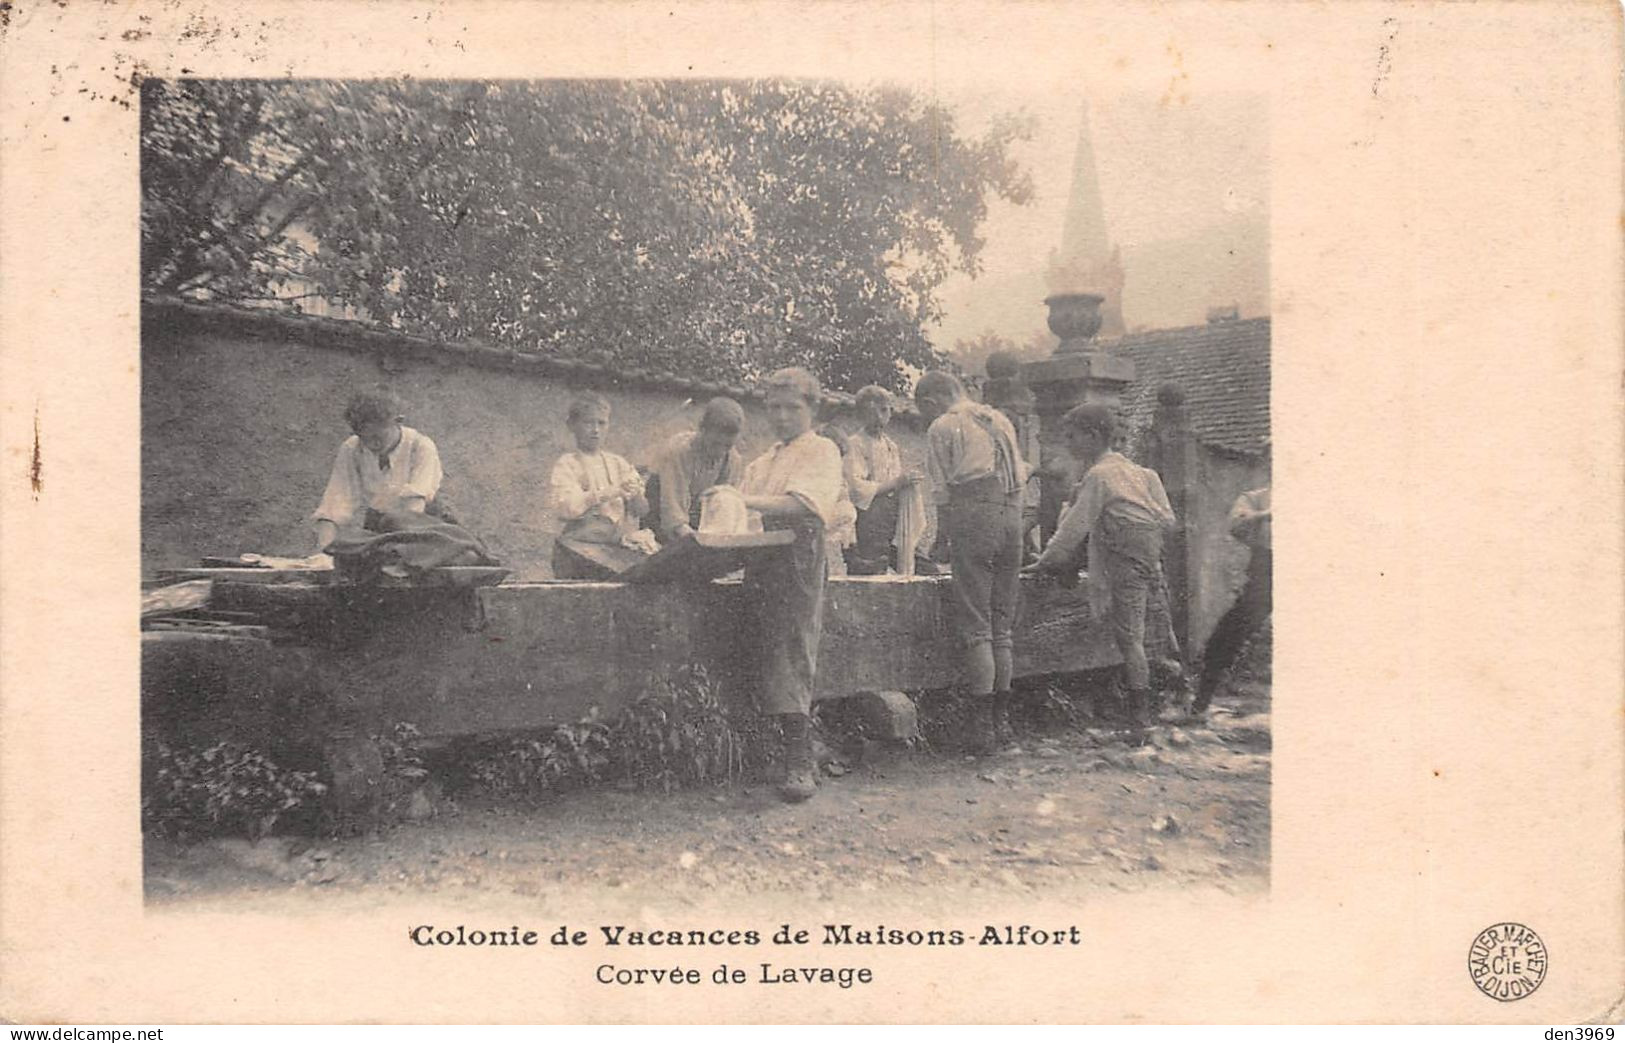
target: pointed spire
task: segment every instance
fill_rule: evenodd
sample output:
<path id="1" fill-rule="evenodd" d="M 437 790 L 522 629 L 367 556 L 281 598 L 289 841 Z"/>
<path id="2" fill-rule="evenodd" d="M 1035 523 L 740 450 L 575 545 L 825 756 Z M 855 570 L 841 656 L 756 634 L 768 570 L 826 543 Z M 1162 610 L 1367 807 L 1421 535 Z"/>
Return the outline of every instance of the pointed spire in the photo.
<path id="1" fill-rule="evenodd" d="M 1102 323 L 1099 335 L 1108 338 L 1120 336 L 1125 330 L 1121 309 L 1121 299 L 1124 277 L 1119 250 L 1109 241 L 1090 127 L 1088 101 L 1082 107 L 1079 132 L 1074 161 L 1071 191 L 1059 250 L 1052 252 L 1049 279 L 1051 293 L 1084 291 L 1102 294 L 1106 298 L 1101 307 Z"/>
<path id="2" fill-rule="evenodd" d="M 1110 255 L 1102 201 L 1089 121 L 1089 107 L 1086 100 L 1082 108 L 1080 127 L 1074 161 L 1071 194 L 1061 240 L 1061 254 L 1063 262 L 1080 263 L 1092 268 L 1104 263 Z"/>

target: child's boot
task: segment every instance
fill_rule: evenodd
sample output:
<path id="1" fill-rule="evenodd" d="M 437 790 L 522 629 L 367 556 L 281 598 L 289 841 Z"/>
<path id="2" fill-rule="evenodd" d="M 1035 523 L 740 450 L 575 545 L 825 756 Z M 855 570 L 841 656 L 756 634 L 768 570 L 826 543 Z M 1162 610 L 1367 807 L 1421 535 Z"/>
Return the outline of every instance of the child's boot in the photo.
<path id="1" fill-rule="evenodd" d="M 990 754 L 996 750 L 996 739 L 994 721 L 994 696 L 985 694 L 970 697 L 965 710 L 964 743 L 966 752 L 979 756 Z"/>
<path id="2" fill-rule="evenodd" d="M 785 777 L 780 787 L 781 797 L 788 802 L 800 802 L 809 799 L 816 792 L 816 769 L 809 717 L 805 714 L 789 714 L 783 716 Z"/>

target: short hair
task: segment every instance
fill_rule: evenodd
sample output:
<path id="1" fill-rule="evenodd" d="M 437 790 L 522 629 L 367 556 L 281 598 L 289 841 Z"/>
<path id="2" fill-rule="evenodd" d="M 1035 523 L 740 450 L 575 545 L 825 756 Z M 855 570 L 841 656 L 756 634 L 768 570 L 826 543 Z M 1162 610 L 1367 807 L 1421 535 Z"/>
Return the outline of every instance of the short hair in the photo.
<path id="1" fill-rule="evenodd" d="M 996 351 L 989 354 L 985 361 L 985 368 L 987 376 L 991 379 L 1006 379 L 1013 380 L 1019 378 L 1020 366 L 1020 360 L 1013 352 L 1005 351 Z"/>
<path id="2" fill-rule="evenodd" d="M 778 391 L 791 391 L 804 399 L 811 408 L 817 409 L 820 404 L 822 394 L 820 385 L 816 377 L 809 371 L 801 367 L 786 367 L 775 371 L 761 382 L 760 388 L 765 395 Z"/>
<path id="3" fill-rule="evenodd" d="M 712 430 L 737 434 L 742 430 L 745 418 L 743 408 L 733 399 L 718 395 L 708 401 L 700 418 L 699 427 Z"/>
<path id="4" fill-rule="evenodd" d="M 391 423 L 401 419 L 402 409 L 400 402 L 392 393 L 382 390 L 356 392 L 352 395 L 344 410 L 344 418 L 353 431 L 380 423 Z"/>
<path id="5" fill-rule="evenodd" d="M 940 370 L 933 370 L 922 375 L 916 385 L 914 394 L 917 399 L 923 396 L 947 399 L 951 401 L 961 399 L 965 394 L 963 384 L 953 374 Z"/>
<path id="6" fill-rule="evenodd" d="M 1020 413 L 1030 413 L 1035 406 L 1035 398 L 1031 391 L 1019 380 L 1003 377 L 989 377 L 983 388 L 983 402 L 1000 409 Z"/>
<path id="7" fill-rule="evenodd" d="M 1117 425 L 1114 415 L 1108 407 L 1098 404 L 1086 403 L 1072 408 L 1062 418 L 1063 429 L 1081 432 L 1089 432 L 1099 434 L 1107 445 L 1112 445 L 1115 436 Z"/>
<path id="8" fill-rule="evenodd" d="M 576 394 L 569 403 L 567 415 L 567 424 L 572 426 L 587 416 L 591 412 L 601 411 L 607 415 L 611 413 L 610 403 L 600 394 L 588 391 Z"/>
<path id="9" fill-rule="evenodd" d="M 883 402 L 889 405 L 894 401 L 891 392 L 887 389 L 878 385 L 868 385 L 855 392 L 855 403 L 860 407 L 865 406 L 872 402 Z"/>

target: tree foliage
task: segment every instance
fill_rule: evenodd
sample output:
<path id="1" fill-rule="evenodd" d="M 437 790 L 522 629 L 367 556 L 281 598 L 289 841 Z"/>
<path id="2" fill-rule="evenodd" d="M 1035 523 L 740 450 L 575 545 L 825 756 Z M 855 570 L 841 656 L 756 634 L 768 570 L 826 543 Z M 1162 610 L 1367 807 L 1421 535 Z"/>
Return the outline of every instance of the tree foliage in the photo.
<path id="1" fill-rule="evenodd" d="M 977 141 L 957 135 L 952 113 L 904 90 L 804 81 L 334 82 L 146 81 L 142 108 L 143 288 L 233 301 L 311 295 L 362 307 L 373 319 L 428 334 L 723 379 L 745 378 L 783 364 L 808 365 L 833 386 L 900 385 L 903 367 L 937 364 L 925 330 L 940 317 L 936 288 L 954 270 L 977 273 L 981 222 L 991 195 L 1025 203 L 1031 183 L 1006 152 L 1028 129 L 1021 118 L 1000 119 Z"/>
<path id="2" fill-rule="evenodd" d="M 948 354 L 953 364 L 966 374 L 980 376 L 984 374 L 987 357 L 997 352 L 1004 352 L 1023 362 L 1037 361 L 1050 356 L 1057 339 L 1047 331 L 1034 330 L 1025 342 L 1019 343 L 992 330 L 985 330 L 974 338 L 958 340 Z"/>

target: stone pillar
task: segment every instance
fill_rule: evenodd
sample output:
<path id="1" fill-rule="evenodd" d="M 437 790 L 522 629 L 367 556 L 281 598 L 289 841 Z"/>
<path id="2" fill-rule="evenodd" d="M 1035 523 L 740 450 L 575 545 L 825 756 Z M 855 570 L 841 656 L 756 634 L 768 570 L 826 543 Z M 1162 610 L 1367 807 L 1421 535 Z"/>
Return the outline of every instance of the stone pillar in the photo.
<path id="1" fill-rule="evenodd" d="M 1073 465 L 1059 433 L 1061 416 L 1078 404 L 1095 403 L 1117 408 L 1122 392 L 1134 378 L 1133 360 L 1104 351 L 1092 341 L 1101 324 L 1100 305 L 1103 298 L 1098 294 L 1076 293 L 1052 296 L 1044 302 L 1050 307 L 1049 327 L 1062 340 L 1051 358 L 1022 365 L 1022 380 L 1035 396 L 1039 430 L 1041 491 L 1039 522 L 1045 541 L 1054 533 L 1062 502 L 1069 497 L 1075 478 Z"/>
<path id="2" fill-rule="evenodd" d="M 1036 398 L 1021 380 L 1021 364 L 1014 354 L 1006 352 L 993 352 L 985 362 L 988 378 L 983 386 L 982 402 L 1001 411 L 1010 421 L 1016 432 L 1019 452 L 1037 474 L 1041 458 L 1038 441 L 1038 419 L 1035 409 Z M 1037 505 L 1024 490 L 1023 503 L 1023 546 L 1027 548 L 1031 527 L 1037 523 Z"/>
<path id="3" fill-rule="evenodd" d="M 1164 566 L 1169 588 L 1174 629 L 1188 666 L 1195 653 L 1191 638 L 1190 610 L 1200 575 L 1194 560 L 1197 521 L 1193 512 L 1199 498 L 1199 461 L 1196 442 L 1191 427 L 1183 389 L 1171 383 L 1158 388 L 1158 404 L 1145 446 L 1144 464 L 1159 473 L 1181 528 L 1169 535 L 1165 545 Z"/>

